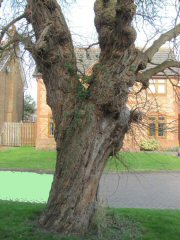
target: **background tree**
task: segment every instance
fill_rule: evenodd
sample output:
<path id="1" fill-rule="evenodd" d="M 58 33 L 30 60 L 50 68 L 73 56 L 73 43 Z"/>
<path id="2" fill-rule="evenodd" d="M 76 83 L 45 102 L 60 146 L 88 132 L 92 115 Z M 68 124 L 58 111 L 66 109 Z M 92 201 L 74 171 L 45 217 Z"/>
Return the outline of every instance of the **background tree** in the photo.
<path id="1" fill-rule="evenodd" d="M 31 120 L 29 121 L 32 121 L 32 117 L 33 115 L 36 111 L 36 105 L 34 99 L 30 96 L 32 95 L 25 95 L 24 100 L 24 107 L 23 116 L 23 120 L 27 121 Z"/>
<path id="2" fill-rule="evenodd" d="M 135 48 L 136 32 L 132 24 L 136 12 L 144 19 L 156 21 L 155 17 L 163 1 L 150 0 L 146 1 L 137 1 L 140 7 L 137 11 L 133 0 L 95 0 L 95 24 L 98 35 L 98 40 L 101 51 L 99 61 L 94 67 L 91 75 L 88 79 L 89 89 L 84 88 L 79 78 L 73 44 L 70 31 L 67 25 L 60 6 L 56 0 L 28 0 L 25 9 L 20 8 L 19 15 L 6 25 L 2 27 L 0 39 L 4 37 L 11 25 L 15 23 L 20 24 L 22 17 L 26 19 L 29 25 L 21 29 L 17 29 L 17 33 L 12 41 L 3 46 L 1 50 L 11 46 L 13 42 L 20 41 L 24 44 L 26 49 L 31 52 L 38 69 L 42 74 L 47 92 L 47 101 L 52 110 L 56 127 L 55 138 L 57 145 L 57 163 L 52 186 L 46 209 L 40 218 L 39 223 L 45 229 L 66 234 L 84 234 L 89 226 L 96 209 L 96 197 L 100 178 L 108 157 L 117 153 L 122 147 L 124 137 L 132 122 L 138 119 L 136 111 L 129 110 L 126 106 L 129 90 L 138 81 L 144 89 L 148 87 L 148 78 L 168 67 L 179 67 L 179 61 L 166 61 L 150 70 L 146 70 L 147 63 L 151 62 L 153 56 L 163 44 L 177 37 L 180 33 L 180 25 L 175 20 L 174 28 L 157 35 L 156 41 L 143 52 Z M 16 0 L 16 6 L 21 2 Z M 153 14 L 154 20 L 148 13 Z M 81 76 L 85 82 L 86 77 Z"/>

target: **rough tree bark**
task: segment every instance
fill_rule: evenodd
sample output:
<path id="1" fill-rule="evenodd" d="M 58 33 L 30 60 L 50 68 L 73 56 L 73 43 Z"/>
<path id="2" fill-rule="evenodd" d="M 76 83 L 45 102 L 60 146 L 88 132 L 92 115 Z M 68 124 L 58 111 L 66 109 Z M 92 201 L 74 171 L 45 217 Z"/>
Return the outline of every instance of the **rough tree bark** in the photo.
<path id="1" fill-rule="evenodd" d="M 122 146 L 124 137 L 132 121 L 137 119 L 136 114 L 130 112 L 126 106 L 129 89 L 138 79 L 139 70 L 144 69 L 148 61 L 148 57 L 134 47 L 134 42 L 136 38 L 136 33 L 132 26 L 132 20 L 136 11 L 136 7 L 133 0 L 96 0 L 95 5 L 95 23 L 99 37 L 99 42 L 101 50 L 99 62 L 94 66 L 89 87 L 87 93 L 79 81 L 77 73 L 76 60 L 70 33 L 65 21 L 60 7 L 55 0 L 29 0 L 26 10 L 26 16 L 29 22 L 31 22 L 35 33 L 35 43 L 30 43 L 28 48 L 32 53 L 37 65 L 38 69 L 42 74 L 47 91 L 47 101 L 52 110 L 56 128 L 55 138 L 57 145 L 57 161 L 55 174 L 47 206 L 39 221 L 40 225 L 44 228 L 49 230 L 66 234 L 84 234 L 87 230 L 96 208 L 96 197 L 99 181 L 103 171 L 106 162 L 109 156 L 115 154 Z M 142 78 L 142 84 L 147 87 L 147 80 Z M 82 98 L 81 90 L 84 93 Z"/>

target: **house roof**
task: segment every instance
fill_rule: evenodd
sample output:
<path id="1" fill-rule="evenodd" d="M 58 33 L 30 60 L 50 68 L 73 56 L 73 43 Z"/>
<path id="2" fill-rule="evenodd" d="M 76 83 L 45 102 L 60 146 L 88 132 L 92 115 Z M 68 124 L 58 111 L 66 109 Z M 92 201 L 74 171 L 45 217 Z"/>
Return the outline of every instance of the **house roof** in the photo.
<path id="1" fill-rule="evenodd" d="M 174 52 L 173 53 L 172 49 L 168 48 L 160 48 L 159 50 L 154 56 L 152 60 L 152 64 L 148 64 L 147 67 L 147 69 L 150 69 L 156 66 L 157 65 L 158 65 L 167 60 L 176 60 L 176 58 Z M 180 68 L 170 68 L 173 70 L 167 69 L 165 70 L 163 74 L 163 72 L 160 72 L 156 75 L 164 75 L 164 73 L 169 76 L 173 76 L 179 74 L 180 74 Z"/>
<path id="2" fill-rule="evenodd" d="M 97 62 L 99 58 L 100 50 L 99 48 L 92 48 L 86 51 L 85 49 L 76 49 L 77 66 L 80 71 L 80 72 L 85 73 L 86 70 L 90 68 Z M 167 60 L 175 60 L 175 55 L 171 49 L 169 48 L 160 48 L 159 50 L 154 56 L 152 60 L 152 64 L 148 64 L 147 66 L 147 70 L 148 69 L 152 68 L 161 63 Z M 172 70 L 168 69 L 164 70 L 165 74 L 163 73 L 161 73 L 161 72 L 156 75 L 160 76 L 164 76 L 166 73 L 166 75 L 173 76 L 179 74 L 180 74 L 180 68 L 172 68 Z"/>
<path id="3" fill-rule="evenodd" d="M 76 48 L 75 51 L 77 62 L 77 66 L 80 73 L 81 74 L 86 74 L 84 73 L 88 71 L 87 70 L 92 68 L 95 63 L 98 62 L 100 53 L 100 49 L 98 48 L 92 48 L 88 50 L 86 50 L 83 48 Z M 167 60 L 175 60 L 175 55 L 171 49 L 169 48 L 160 48 L 159 50 L 154 56 L 152 60 L 152 64 L 148 64 L 147 66 L 147 70 L 148 69 L 152 68 L 161 63 Z M 180 68 L 172 68 L 172 70 L 168 69 L 164 70 L 165 74 L 161 72 L 156 75 L 160 76 L 165 76 L 163 75 L 173 76 L 179 74 L 180 74 Z M 34 73 L 33 76 L 36 77 L 40 74 L 37 70 L 37 68 L 36 68 Z"/>
<path id="4" fill-rule="evenodd" d="M 76 56 L 77 60 L 77 66 L 79 71 L 84 74 L 89 68 L 90 68 L 99 60 L 100 50 L 99 48 L 92 48 L 86 51 L 86 50 L 82 48 L 77 48 L 79 49 L 75 49 Z"/>

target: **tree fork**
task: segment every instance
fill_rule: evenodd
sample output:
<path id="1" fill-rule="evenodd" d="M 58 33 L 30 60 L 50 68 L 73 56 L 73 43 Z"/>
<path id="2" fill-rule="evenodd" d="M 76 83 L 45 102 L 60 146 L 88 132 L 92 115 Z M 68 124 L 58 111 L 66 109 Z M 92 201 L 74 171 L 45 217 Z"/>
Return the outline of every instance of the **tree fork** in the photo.
<path id="1" fill-rule="evenodd" d="M 122 146 L 125 134 L 128 130 L 132 118 L 130 112 L 126 106 L 129 89 L 128 88 L 135 83 L 138 70 L 142 60 L 139 56 L 139 52 L 134 48 L 134 42 L 136 35 L 131 23 L 135 10 L 135 6 L 132 0 L 123 1 L 108 0 L 110 1 L 96 0 L 95 5 L 95 23 L 99 36 L 99 40 L 101 51 L 99 63 L 94 67 L 92 75 L 93 81 L 89 88 L 90 94 L 90 98 L 79 99 L 77 94 L 78 86 L 78 81 L 76 67 L 76 61 L 70 33 L 59 6 L 55 0 L 47 1 L 29 0 L 29 8 L 32 13 L 28 15 L 28 19 L 32 24 L 35 32 L 36 42 L 33 48 L 32 53 L 36 61 L 38 69 L 41 71 L 46 86 L 48 103 L 51 107 L 56 125 L 57 160 L 54 178 L 47 206 L 39 221 L 40 225 L 45 229 L 61 233 L 66 235 L 73 234 L 83 234 L 87 232 L 91 220 L 96 208 L 96 196 L 99 183 L 105 164 L 109 156 L 118 152 Z"/>

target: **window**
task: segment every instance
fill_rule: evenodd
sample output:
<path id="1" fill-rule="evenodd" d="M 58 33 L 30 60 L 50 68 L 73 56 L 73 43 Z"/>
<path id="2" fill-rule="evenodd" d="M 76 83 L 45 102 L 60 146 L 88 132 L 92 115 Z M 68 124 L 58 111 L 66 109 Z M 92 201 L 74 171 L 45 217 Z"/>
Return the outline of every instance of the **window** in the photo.
<path id="1" fill-rule="evenodd" d="M 156 134 L 156 117 L 152 116 L 150 117 L 149 118 L 149 135 L 151 136 L 155 136 Z"/>
<path id="2" fill-rule="evenodd" d="M 165 117 L 161 116 L 159 116 L 158 119 L 158 136 L 160 137 L 164 137 L 165 135 L 166 128 L 166 124 Z"/>
<path id="3" fill-rule="evenodd" d="M 150 79 L 149 82 L 149 93 L 152 94 L 166 94 L 166 80 L 164 79 Z"/>
<path id="4" fill-rule="evenodd" d="M 55 124 L 54 123 L 53 119 L 51 115 L 49 115 L 48 122 L 48 137 L 54 137 Z"/>
<path id="5" fill-rule="evenodd" d="M 165 137 L 166 135 L 166 118 L 163 116 L 155 115 L 157 116 L 151 116 L 148 118 L 149 132 L 149 136 L 158 137 Z"/>

